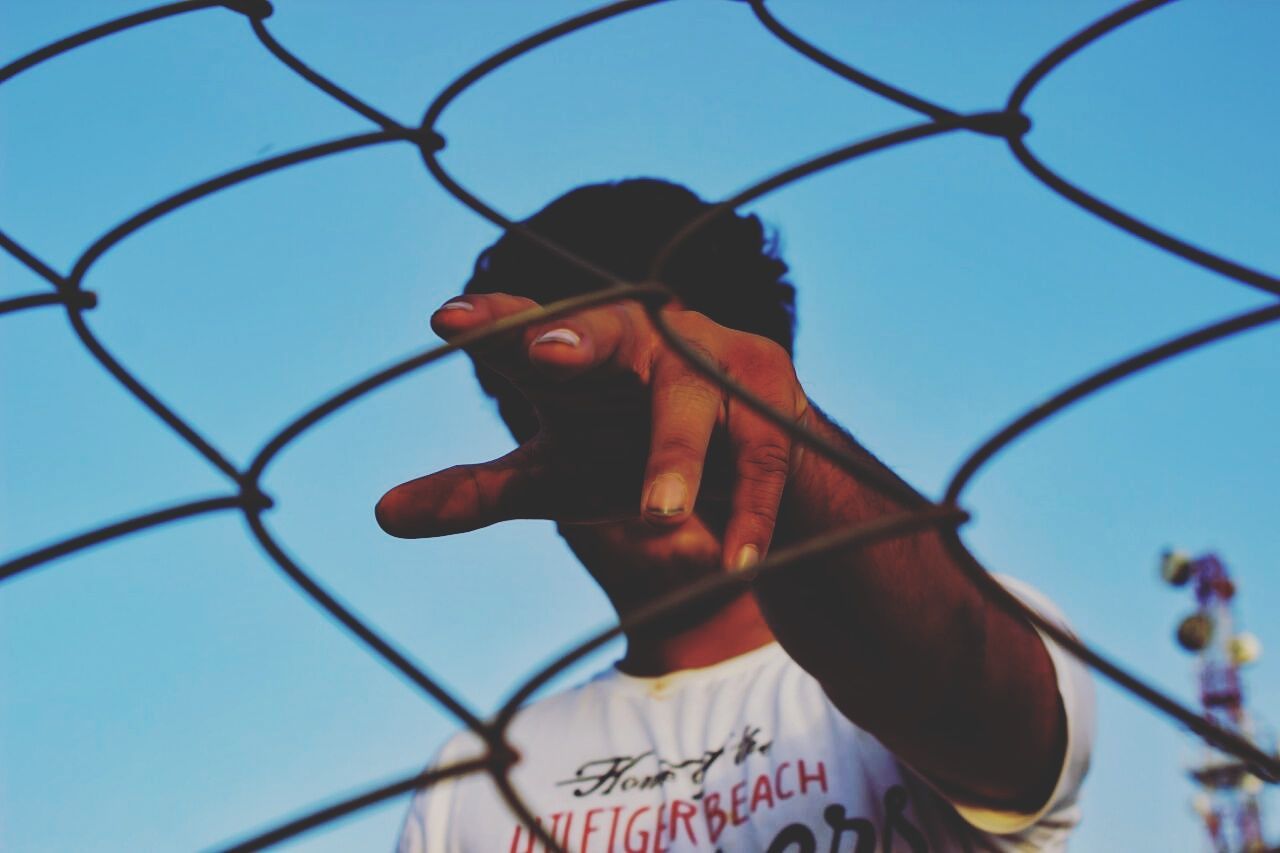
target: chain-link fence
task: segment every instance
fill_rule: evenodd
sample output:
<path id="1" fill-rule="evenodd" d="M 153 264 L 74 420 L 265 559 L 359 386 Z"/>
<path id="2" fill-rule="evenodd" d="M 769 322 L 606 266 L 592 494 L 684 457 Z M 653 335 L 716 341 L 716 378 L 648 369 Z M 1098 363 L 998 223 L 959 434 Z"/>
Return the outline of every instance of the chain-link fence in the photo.
<path id="1" fill-rule="evenodd" d="M 958 532 L 968 518 L 961 500 L 974 475 L 1017 438 L 1107 385 L 1208 343 L 1280 319 L 1280 304 L 1274 304 L 1204 327 L 1116 363 L 1068 387 L 1014 419 L 960 463 L 939 504 L 931 503 L 855 454 L 802 429 L 771 410 L 688 347 L 665 323 L 659 308 L 671 295 L 661 282 L 665 260 L 684 241 L 715 218 L 813 173 L 890 147 L 952 133 L 978 134 L 1005 146 L 1030 175 L 1066 199 L 1134 236 L 1235 282 L 1280 296 L 1280 279 L 1184 242 L 1110 205 L 1053 172 L 1024 142 L 1032 121 L 1022 108 L 1037 85 L 1088 45 L 1171 0 L 1141 0 L 1108 15 L 1057 46 L 1022 76 L 999 111 L 959 113 L 875 78 L 822 51 L 791 30 L 759 0 L 739 4 L 778 40 L 848 82 L 919 114 L 919 123 L 852 143 L 773 174 L 712 207 L 686 226 L 656 255 L 646 281 L 627 281 L 578 257 L 504 216 L 453 178 L 438 158 L 447 141 L 435 129 L 447 108 L 473 84 L 519 56 L 596 24 L 660 1 L 623 0 L 558 23 L 486 58 L 438 93 L 418 127 L 402 125 L 312 69 L 275 39 L 267 25 L 273 9 L 266 0 L 185 0 L 121 18 L 51 44 L 0 68 L 0 83 L 95 40 L 173 16 L 216 7 L 243 16 L 263 48 L 304 80 L 370 122 L 375 129 L 273 156 L 184 189 L 121 222 L 82 251 L 67 275 L 59 272 L 0 230 L 0 247 L 49 283 L 51 290 L 0 301 L 0 313 L 61 305 L 84 349 L 134 397 L 226 478 L 229 489 L 220 497 L 184 503 L 80 533 L 0 565 L 0 581 L 85 548 L 180 519 L 213 513 L 240 512 L 262 549 L 291 581 L 386 665 L 394 669 L 481 738 L 488 748 L 482 757 L 407 777 L 296 819 L 226 848 L 238 851 L 262 849 L 360 809 L 447 778 L 486 773 L 531 832 L 551 849 L 560 849 L 528 811 L 508 777 L 516 756 L 504 738 L 519 706 L 556 675 L 617 636 L 699 598 L 750 585 L 761 576 L 835 548 L 862 545 L 931 528 L 939 531 L 951 555 L 992 600 L 1026 618 L 1075 656 L 1161 713 L 1242 760 L 1262 779 L 1280 780 L 1280 761 L 1236 734 L 1220 729 L 1021 604 L 992 579 L 972 555 Z M 336 411 L 389 382 L 493 336 L 559 315 L 618 300 L 640 301 L 667 343 L 689 362 L 804 445 L 840 464 L 867 486 L 892 497 L 908 510 L 776 552 L 752 570 L 705 579 L 648 606 L 531 674 L 492 719 L 481 719 L 371 626 L 361 621 L 285 552 L 262 518 L 273 502 L 260 488 L 265 470 L 286 446 Z M 510 318 L 404 360 L 339 391 L 270 437 L 242 470 L 117 361 L 84 321 L 98 297 L 83 288 L 84 277 L 104 253 L 149 223 L 210 194 L 304 162 L 383 144 L 410 145 L 419 151 L 426 169 L 445 190 L 480 216 L 559 255 L 599 279 L 600 290 Z"/>

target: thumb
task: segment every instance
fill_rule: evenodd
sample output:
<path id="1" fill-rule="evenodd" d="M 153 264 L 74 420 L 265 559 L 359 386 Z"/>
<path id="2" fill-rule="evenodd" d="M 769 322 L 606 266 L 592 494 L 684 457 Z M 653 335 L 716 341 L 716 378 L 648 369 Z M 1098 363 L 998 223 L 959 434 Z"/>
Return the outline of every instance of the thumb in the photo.
<path id="1" fill-rule="evenodd" d="M 387 533 L 398 538 L 426 538 L 466 532 L 509 519 L 538 517 L 538 478 L 532 474 L 531 454 L 525 445 L 500 458 L 483 464 L 455 466 L 399 485 L 387 492 L 376 505 L 375 514 L 378 524 Z"/>

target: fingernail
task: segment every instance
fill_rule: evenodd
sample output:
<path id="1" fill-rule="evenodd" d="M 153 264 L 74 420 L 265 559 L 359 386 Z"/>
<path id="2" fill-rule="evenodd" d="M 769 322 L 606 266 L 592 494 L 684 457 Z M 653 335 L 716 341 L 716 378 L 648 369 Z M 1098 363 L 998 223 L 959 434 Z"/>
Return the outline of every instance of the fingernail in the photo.
<path id="1" fill-rule="evenodd" d="M 661 517 L 669 517 L 682 513 L 686 506 L 688 492 L 683 478 L 679 474 L 669 473 L 658 476 L 655 480 L 649 491 L 645 509 L 649 514 Z"/>
<path id="2" fill-rule="evenodd" d="M 739 571 L 748 569 L 760 562 L 760 551 L 755 545 L 747 544 L 742 547 L 739 551 L 733 565 L 734 569 Z"/>
<path id="3" fill-rule="evenodd" d="M 536 345 L 554 342 L 563 344 L 574 347 L 578 346 L 581 342 L 580 336 L 572 330 L 565 328 L 558 328 L 546 332 L 534 340 L 532 344 Z"/>
<path id="4" fill-rule="evenodd" d="M 455 300 L 446 303 L 439 308 L 438 311 L 455 310 L 462 310 L 470 312 L 475 310 L 475 306 L 468 302 L 459 300 Z"/>

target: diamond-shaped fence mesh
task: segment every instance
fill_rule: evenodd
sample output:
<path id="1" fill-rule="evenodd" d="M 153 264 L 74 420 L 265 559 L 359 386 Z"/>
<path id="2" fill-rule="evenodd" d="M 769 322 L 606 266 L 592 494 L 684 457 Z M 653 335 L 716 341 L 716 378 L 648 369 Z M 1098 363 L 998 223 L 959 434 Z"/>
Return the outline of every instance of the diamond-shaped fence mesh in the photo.
<path id="1" fill-rule="evenodd" d="M 759 577 L 830 549 L 874 542 L 931 528 L 939 531 L 954 559 L 995 603 L 1022 615 L 1069 652 L 1164 716 L 1245 762 L 1260 779 L 1280 780 L 1280 762 L 1237 734 L 1219 728 L 1020 603 L 995 582 L 971 553 L 958 532 L 968 517 L 960 500 L 974 475 L 1017 438 L 1104 387 L 1208 343 L 1280 319 L 1280 304 L 1274 303 L 1204 327 L 1113 364 L 1059 392 L 1014 419 L 960 463 L 940 503 L 932 503 L 843 448 L 810 433 L 770 409 L 693 351 L 665 323 L 659 309 L 671 294 L 661 283 L 664 260 L 685 240 L 715 218 L 806 176 L 878 151 L 931 137 L 960 133 L 976 134 L 1006 148 L 1027 173 L 1067 200 L 1134 236 L 1235 282 L 1280 296 L 1280 279 L 1182 241 L 1110 205 L 1053 172 L 1024 142 L 1032 121 L 1022 108 L 1035 87 L 1082 49 L 1171 0 L 1141 0 L 1112 13 L 1064 41 L 1026 71 L 998 111 L 960 113 L 893 86 L 819 50 L 776 18 L 761 0 L 741 3 L 742 11 L 791 48 L 852 84 L 920 114 L 919 122 L 885 134 L 856 141 L 762 179 L 690 221 L 654 258 L 647 281 L 628 281 L 590 263 L 511 220 L 465 188 L 440 162 L 447 141 L 435 129 L 443 112 L 474 83 L 518 57 L 596 24 L 661 1 L 622 0 L 553 25 L 485 58 L 439 93 L 416 128 L 402 125 L 317 72 L 279 43 L 266 25 L 273 11 L 267 0 L 186 0 L 120 18 L 48 45 L 0 69 L 0 83 L 93 41 L 173 16 L 214 8 L 243 16 L 263 48 L 308 83 L 366 119 L 375 129 L 270 157 L 181 190 L 116 225 L 80 253 L 69 273 L 62 274 L 0 230 L 0 246 L 50 284 L 50 290 L 1 301 L 0 314 L 61 305 L 85 350 L 142 405 L 160 419 L 228 480 L 224 496 L 184 503 L 74 535 L 0 565 L 0 582 L 85 548 L 185 518 L 212 513 L 242 513 L 259 546 L 296 586 L 385 665 L 395 670 L 482 739 L 488 748 L 481 757 L 407 777 L 308 814 L 224 848 L 230 852 L 262 849 L 389 798 L 463 774 L 487 774 L 532 834 L 553 850 L 561 849 L 528 811 L 508 775 L 516 758 L 506 739 L 506 729 L 520 705 L 557 674 L 622 633 L 699 598 L 751 584 Z M 667 343 L 685 359 L 814 452 L 825 454 L 869 487 L 890 495 L 909 510 L 778 551 L 749 571 L 706 579 L 663 598 L 550 662 L 514 690 L 508 703 L 491 719 L 481 719 L 373 627 L 361 621 L 285 552 L 262 518 L 273 502 L 259 487 L 265 471 L 282 449 L 334 412 L 391 381 L 495 335 L 588 307 L 621 300 L 640 301 Z M 601 289 L 505 320 L 395 364 L 338 391 L 269 438 L 245 469 L 237 468 L 211 441 L 178 415 L 112 356 L 86 323 L 85 314 L 97 306 L 97 295 L 83 288 L 84 277 L 104 253 L 151 222 L 208 195 L 298 164 L 384 143 L 413 146 L 438 184 L 479 216 L 563 256 L 598 279 Z"/>

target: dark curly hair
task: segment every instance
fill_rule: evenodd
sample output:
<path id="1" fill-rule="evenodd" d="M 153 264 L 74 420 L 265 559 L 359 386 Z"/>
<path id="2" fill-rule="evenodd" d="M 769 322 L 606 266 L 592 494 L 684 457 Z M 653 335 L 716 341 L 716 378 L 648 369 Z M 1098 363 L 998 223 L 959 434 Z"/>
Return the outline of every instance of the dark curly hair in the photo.
<path id="1" fill-rule="evenodd" d="M 729 213 L 714 218 L 677 249 L 662 271 L 662 282 L 672 289 L 687 308 L 701 312 L 721 325 L 770 338 L 791 352 L 794 334 L 794 287 L 784 279 L 789 267 L 776 256 L 776 245 L 757 217 Z M 662 180 L 643 178 L 580 187 L 561 196 L 522 223 L 535 232 L 627 281 L 646 279 L 652 259 L 681 227 L 711 206 L 685 187 Z M 545 304 L 598 289 L 608 284 L 516 233 L 508 232 L 479 255 L 465 293 L 506 292 Z M 523 441 L 537 432 L 537 421 L 526 403 L 503 378 L 477 363 L 476 372 L 482 388 L 498 401 L 500 413 L 517 439 Z"/>

